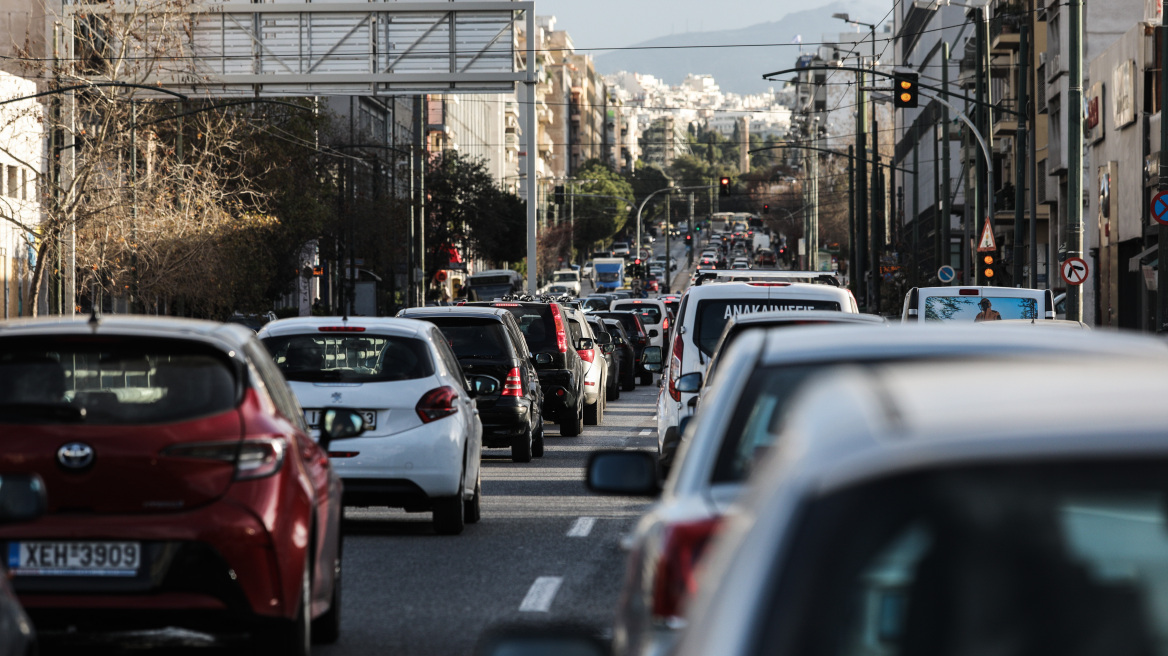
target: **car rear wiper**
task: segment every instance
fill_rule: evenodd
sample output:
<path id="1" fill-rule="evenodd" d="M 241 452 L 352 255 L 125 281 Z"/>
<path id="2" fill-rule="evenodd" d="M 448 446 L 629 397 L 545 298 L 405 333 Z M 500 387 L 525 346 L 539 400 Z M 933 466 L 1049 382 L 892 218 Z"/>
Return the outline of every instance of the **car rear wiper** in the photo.
<path id="1" fill-rule="evenodd" d="M 83 422 L 87 414 L 85 409 L 61 403 L 22 403 L 16 404 L 10 403 L 8 404 L 0 404 L 0 417 L 7 418 L 28 418 L 54 420 L 66 422 Z"/>

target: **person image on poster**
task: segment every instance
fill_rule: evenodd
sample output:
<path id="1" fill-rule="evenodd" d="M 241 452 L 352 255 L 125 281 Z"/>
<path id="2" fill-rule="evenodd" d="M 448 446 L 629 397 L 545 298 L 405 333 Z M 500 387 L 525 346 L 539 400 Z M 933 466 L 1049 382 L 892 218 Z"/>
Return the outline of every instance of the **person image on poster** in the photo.
<path id="1" fill-rule="evenodd" d="M 1001 316 L 999 312 L 992 310 L 992 302 L 987 298 L 983 298 L 979 303 L 979 307 L 983 310 L 975 316 L 975 322 L 992 321 L 1001 320 Z"/>

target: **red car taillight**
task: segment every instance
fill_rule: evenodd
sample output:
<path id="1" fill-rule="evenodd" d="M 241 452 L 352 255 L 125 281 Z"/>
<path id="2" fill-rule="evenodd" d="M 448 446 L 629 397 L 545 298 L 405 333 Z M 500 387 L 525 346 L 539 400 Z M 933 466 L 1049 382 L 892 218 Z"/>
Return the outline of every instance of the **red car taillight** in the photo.
<path id="1" fill-rule="evenodd" d="M 661 619 L 680 618 L 684 601 L 697 591 L 696 574 L 701 556 L 720 524 L 720 517 L 715 517 L 698 521 L 674 524 L 665 528 L 660 559 L 657 565 L 653 588 L 653 615 Z"/>
<path id="2" fill-rule="evenodd" d="M 235 480 L 248 480 L 266 477 L 276 473 L 282 465 L 286 448 L 285 440 L 278 438 L 262 438 L 236 441 L 209 442 L 173 445 L 162 450 L 160 454 L 165 457 L 216 460 L 235 464 Z"/>
<path id="3" fill-rule="evenodd" d="M 507 375 L 504 383 L 503 390 L 501 395 L 505 397 L 520 397 L 523 395 L 522 388 L 522 381 L 519 368 L 515 366 Z"/>
<path id="4" fill-rule="evenodd" d="M 567 338 L 559 306 L 552 303 L 551 308 L 556 334 L 558 350 L 562 353 L 566 353 L 568 349 Z"/>
<path id="5" fill-rule="evenodd" d="M 426 393 L 417 404 L 416 411 L 423 423 L 428 423 L 451 415 L 458 411 L 453 402 L 459 398 L 456 392 L 451 386 L 444 386 L 432 390 Z"/>
<path id="6" fill-rule="evenodd" d="M 669 371 L 669 384 L 668 389 L 671 396 L 675 401 L 681 401 L 681 392 L 676 389 L 675 385 L 677 378 L 681 375 L 680 371 L 684 349 L 683 336 L 678 333 L 674 341 L 672 358 Z"/>
<path id="7" fill-rule="evenodd" d="M 576 351 L 580 357 L 587 362 L 590 363 L 594 362 L 595 358 L 595 349 L 580 349 Z"/>

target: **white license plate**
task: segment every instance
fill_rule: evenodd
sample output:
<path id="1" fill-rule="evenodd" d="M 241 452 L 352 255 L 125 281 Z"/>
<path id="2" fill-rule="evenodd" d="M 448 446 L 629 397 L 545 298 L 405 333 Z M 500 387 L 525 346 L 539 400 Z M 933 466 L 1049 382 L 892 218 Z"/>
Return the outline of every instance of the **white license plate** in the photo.
<path id="1" fill-rule="evenodd" d="M 321 411 L 314 409 L 304 409 L 305 422 L 311 428 L 320 428 L 320 417 Z M 376 429 L 377 411 L 373 410 L 358 410 L 365 422 L 367 430 Z"/>
<path id="2" fill-rule="evenodd" d="M 69 542 L 47 541 L 9 542 L 8 549 L 8 570 L 16 576 L 136 576 L 141 562 L 141 545 L 137 542 Z"/>

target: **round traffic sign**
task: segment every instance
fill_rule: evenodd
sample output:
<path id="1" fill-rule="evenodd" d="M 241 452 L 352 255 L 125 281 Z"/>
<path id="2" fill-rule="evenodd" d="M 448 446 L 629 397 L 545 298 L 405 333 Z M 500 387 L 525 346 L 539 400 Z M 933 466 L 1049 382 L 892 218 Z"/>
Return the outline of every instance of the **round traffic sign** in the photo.
<path id="1" fill-rule="evenodd" d="M 953 267 L 949 265 L 944 265 L 939 268 L 937 274 L 939 281 L 943 283 L 950 283 L 955 277 L 956 273 Z"/>
<path id="2" fill-rule="evenodd" d="M 1080 285 L 1085 281 L 1089 273 L 1088 263 L 1081 258 L 1075 257 L 1070 257 L 1063 262 L 1060 268 L 1060 273 L 1063 280 L 1069 285 L 1075 286 Z"/>
<path id="3" fill-rule="evenodd" d="M 1150 208 L 1152 217 L 1158 222 L 1162 224 L 1168 225 L 1168 191 L 1160 191 L 1153 197 Z"/>

